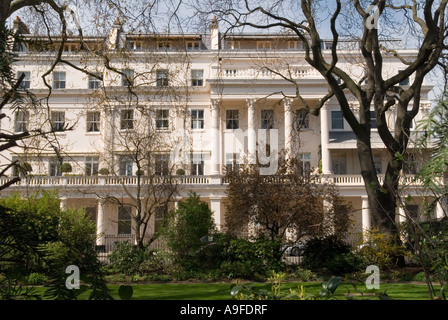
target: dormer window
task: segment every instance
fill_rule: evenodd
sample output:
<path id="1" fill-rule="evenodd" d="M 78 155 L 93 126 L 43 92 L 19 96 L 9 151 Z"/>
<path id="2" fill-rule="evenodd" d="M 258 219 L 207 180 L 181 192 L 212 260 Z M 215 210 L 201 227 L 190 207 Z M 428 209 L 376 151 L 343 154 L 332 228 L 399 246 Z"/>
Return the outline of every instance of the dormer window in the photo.
<path id="1" fill-rule="evenodd" d="M 232 50 L 236 50 L 240 49 L 240 42 L 238 41 L 228 41 L 227 44 L 227 49 Z"/>
<path id="2" fill-rule="evenodd" d="M 140 41 L 129 41 L 128 44 L 128 49 L 132 51 L 137 51 L 141 50 L 142 46 L 142 42 Z"/>
<path id="3" fill-rule="evenodd" d="M 159 41 L 158 44 L 158 50 L 161 51 L 171 51 L 172 47 L 171 42 L 167 41 Z"/>
<path id="4" fill-rule="evenodd" d="M 200 50 L 200 42 L 198 41 L 189 41 L 188 43 L 187 41 L 186 47 L 188 51 L 196 51 Z"/>

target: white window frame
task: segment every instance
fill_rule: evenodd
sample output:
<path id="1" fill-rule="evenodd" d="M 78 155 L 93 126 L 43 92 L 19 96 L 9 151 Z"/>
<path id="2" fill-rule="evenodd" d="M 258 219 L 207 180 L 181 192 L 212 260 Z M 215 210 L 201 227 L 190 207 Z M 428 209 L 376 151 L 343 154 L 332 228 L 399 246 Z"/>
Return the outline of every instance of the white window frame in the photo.
<path id="1" fill-rule="evenodd" d="M 343 175 L 347 174 L 347 157 L 344 155 L 333 155 L 332 158 L 332 165 L 333 173 L 337 175 Z"/>
<path id="2" fill-rule="evenodd" d="M 159 87 L 168 87 L 169 85 L 169 73 L 168 69 L 160 69 L 156 70 L 156 86 Z"/>
<path id="3" fill-rule="evenodd" d="M 309 121 L 309 113 L 304 109 L 300 109 L 296 111 L 296 123 L 295 121 L 296 126 L 296 130 L 308 129 L 310 128 Z"/>
<path id="4" fill-rule="evenodd" d="M 86 115 L 86 132 L 92 133 L 96 132 L 100 132 L 101 118 L 101 113 L 98 111 L 88 111 Z"/>
<path id="5" fill-rule="evenodd" d="M 189 51 L 199 51 L 200 49 L 200 41 L 187 41 L 186 45 L 186 49 Z"/>
<path id="6" fill-rule="evenodd" d="M 63 162 L 63 160 L 61 159 L 55 158 L 51 158 L 49 159 L 48 168 L 48 175 L 53 177 L 62 176 L 61 166 Z"/>
<path id="7" fill-rule="evenodd" d="M 126 108 L 120 110 L 120 129 L 123 130 L 133 130 L 134 128 L 134 109 Z"/>
<path id="8" fill-rule="evenodd" d="M 14 122 L 15 132 L 26 132 L 28 127 L 29 119 L 29 112 L 26 110 L 17 110 L 15 113 L 15 118 Z"/>
<path id="9" fill-rule="evenodd" d="M 66 121 L 65 115 L 65 111 L 51 111 L 51 127 L 53 131 L 63 131 L 65 127 Z"/>
<path id="10" fill-rule="evenodd" d="M 96 176 L 98 175 L 99 165 L 99 157 L 95 156 L 87 156 L 85 159 L 85 175 L 88 176 Z"/>
<path id="11" fill-rule="evenodd" d="M 25 75 L 21 82 L 19 86 L 19 88 L 28 89 L 30 89 L 31 85 L 31 72 L 29 71 L 18 71 L 17 74 L 17 79 L 19 79 L 22 75 L 23 74 Z"/>
<path id="12" fill-rule="evenodd" d="M 132 232 L 132 207 L 129 205 L 120 205 L 118 206 L 117 219 L 117 234 L 120 235 L 130 235 Z M 130 232 L 125 232 L 125 231 L 129 231 Z"/>
<path id="13" fill-rule="evenodd" d="M 226 129 L 228 130 L 232 130 L 239 129 L 239 110 L 237 109 L 229 109 L 231 110 L 226 110 Z"/>
<path id="14" fill-rule="evenodd" d="M 200 176 L 204 175 L 204 155 L 201 153 L 195 153 L 191 154 L 191 175 L 196 176 Z"/>
<path id="15" fill-rule="evenodd" d="M 192 69 L 191 72 L 191 86 L 196 87 L 202 87 L 204 84 L 203 76 L 204 70 L 202 69 Z"/>
<path id="16" fill-rule="evenodd" d="M 160 108 L 155 110 L 155 122 L 156 130 L 165 131 L 170 129 L 170 114 L 169 109 L 165 108 Z"/>
<path id="17" fill-rule="evenodd" d="M 55 89 L 65 89 L 66 87 L 66 72 L 64 71 L 55 71 L 53 74 L 53 84 L 52 88 Z"/>
<path id="18" fill-rule="evenodd" d="M 193 109 L 190 111 L 191 119 L 191 129 L 194 130 L 200 130 L 204 129 L 204 122 L 205 124 L 204 117 L 204 109 Z"/>
<path id="19" fill-rule="evenodd" d="M 168 176 L 170 171 L 169 169 L 170 159 L 170 155 L 165 153 L 159 153 L 154 155 L 154 174 L 158 176 Z"/>
<path id="20" fill-rule="evenodd" d="M 121 156 L 119 159 L 119 175 L 122 176 L 132 176 L 133 174 L 133 166 L 134 164 L 133 159 L 129 156 Z"/>
<path id="21" fill-rule="evenodd" d="M 302 174 L 305 175 L 309 175 L 311 172 L 311 153 L 300 153 L 298 157 L 302 165 Z"/>
<path id="22" fill-rule="evenodd" d="M 95 90 L 100 88 L 101 86 L 101 80 L 92 75 L 89 75 L 88 78 L 88 89 Z"/>
<path id="23" fill-rule="evenodd" d="M 273 129 L 274 127 L 274 119 L 275 113 L 274 115 L 274 110 L 270 109 L 265 109 L 261 110 L 261 129 Z"/>
<path id="24" fill-rule="evenodd" d="M 239 171 L 240 159 L 240 154 L 238 153 L 226 153 L 226 171 L 229 172 Z"/>

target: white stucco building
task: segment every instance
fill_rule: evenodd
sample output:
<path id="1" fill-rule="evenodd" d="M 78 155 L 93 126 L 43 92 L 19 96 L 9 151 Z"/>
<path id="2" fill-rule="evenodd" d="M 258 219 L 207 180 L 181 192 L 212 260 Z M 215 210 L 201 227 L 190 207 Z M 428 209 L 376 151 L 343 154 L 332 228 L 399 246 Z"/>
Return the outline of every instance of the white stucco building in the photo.
<path id="1" fill-rule="evenodd" d="M 223 179 L 225 167 L 234 166 L 245 156 L 254 155 L 266 129 L 270 130 L 270 147 L 276 146 L 303 161 L 305 170 L 320 170 L 338 186 L 340 193 L 356 209 L 352 216 L 354 222 L 352 232 L 359 232 L 370 226 L 368 202 L 360 170 L 354 134 L 343 118 L 336 100 L 330 99 L 316 116 L 306 114 L 302 101 L 293 98 L 297 89 L 311 108 L 329 91 L 325 79 L 305 62 L 301 43 L 291 34 L 220 34 L 216 23 L 212 23 L 208 34 L 126 34 L 118 20 L 108 36 L 83 39 L 83 47 L 76 36 L 65 38 L 61 62 L 52 67 L 62 38 L 54 38 L 53 44 L 43 47 L 37 36 L 25 35 L 27 42 L 13 46 L 18 58 L 13 67 L 18 76 L 24 74 L 22 85 L 40 102 L 39 107 L 27 110 L 7 109 L 8 117 L 1 120 L 1 130 L 5 132 L 19 132 L 36 128 L 44 130 L 70 128 L 53 134 L 51 140 L 36 140 L 27 150 L 15 149 L 1 157 L 16 158 L 31 164 L 33 170 L 29 176 L 4 191 L 2 195 L 17 191 L 58 190 L 64 207 L 84 207 L 97 223 L 98 232 L 105 235 L 98 240 L 100 245 L 119 237 L 128 238 L 133 228 L 120 227 L 120 222 L 131 220 L 114 203 L 102 200 L 106 194 L 124 199 L 128 196 L 122 187 L 132 188 L 137 182 L 137 165 L 128 156 L 125 144 L 133 139 L 135 130 L 154 130 L 153 141 L 158 141 L 158 149 L 151 152 L 157 157 L 151 168 L 161 176 L 171 167 L 185 169 L 185 175 L 178 175 L 181 197 L 194 190 L 212 208 L 217 226 L 224 224 L 226 193 L 226 185 Z M 355 42 L 341 41 L 338 49 L 343 51 L 340 67 L 361 80 L 365 69 L 356 61 L 360 54 Z M 387 163 L 385 147 L 373 128 L 372 135 L 378 174 L 384 173 Z M 393 55 L 384 58 L 385 74 L 393 74 L 404 66 Z M 422 87 L 421 111 L 414 121 L 423 118 L 430 106 L 428 96 L 431 86 Z M 418 183 L 412 182 L 407 193 L 415 197 L 410 210 L 417 210 L 422 203 Z M 402 48 L 400 41 L 390 42 L 402 56 L 416 55 L 416 51 Z M 68 174 L 61 173 L 60 163 L 71 163 L 72 171 Z M 147 231 L 153 233 L 159 218 L 155 214 Z M 0 178 L 3 183 L 19 173 L 13 167 L 8 177 Z M 278 73 L 288 74 L 295 80 L 295 84 L 285 80 Z M 182 157 L 173 151 L 180 151 L 178 141 L 184 143 Z M 392 124 L 395 116 L 392 110 L 388 116 Z M 99 78 L 86 74 L 83 70 L 98 74 Z M 331 44 L 323 42 L 324 48 Z"/>

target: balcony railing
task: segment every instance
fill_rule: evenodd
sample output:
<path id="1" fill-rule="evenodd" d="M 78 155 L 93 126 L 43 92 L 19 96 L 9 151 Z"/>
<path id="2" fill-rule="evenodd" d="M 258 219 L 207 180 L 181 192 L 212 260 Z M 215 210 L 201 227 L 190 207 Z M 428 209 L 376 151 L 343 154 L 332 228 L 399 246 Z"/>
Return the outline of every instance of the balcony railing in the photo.
<path id="1" fill-rule="evenodd" d="M 298 67 L 292 67 L 288 69 L 280 70 L 271 70 L 263 67 L 257 68 L 248 68 L 226 67 L 219 68 L 214 66 L 212 69 L 212 75 L 213 79 L 256 79 L 260 80 L 265 79 L 271 80 L 272 79 L 283 79 L 282 75 L 286 75 L 291 77 L 295 79 L 302 79 L 306 78 L 313 79 L 321 79 L 323 78 L 320 73 L 313 68 L 308 66 L 302 66 Z"/>
<path id="2" fill-rule="evenodd" d="M 205 176 L 186 176 L 164 177 L 165 176 L 151 177 L 123 176 L 59 176 L 55 177 L 45 176 L 31 176 L 22 178 L 20 181 L 10 187 L 10 188 L 30 186 L 31 187 L 44 186 L 59 186 L 63 187 L 87 186 L 117 186 L 121 185 L 134 186 L 141 184 L 175 183 L 183 185 L 226 185 L 228 182 L 223 175 L 213 176 Z M 361 175 L 329 175 L 318 178 L 320 182 L 331 182 L 338 186 L 357 187 L 364 187 L 364 182 Z M 407 175 L 400 178 L 400 185 L 412 185 L 414 186 L 421 185 L 421 181 L 412 175 Z M 0 177 L 0 186 L 13 179 L 9 177 Z M 270 181 L 274 181 L 280 178 L 275 176 L 266 176 Z M 380 182 L 383 183 L 384 177 L 380 175 Z"/>

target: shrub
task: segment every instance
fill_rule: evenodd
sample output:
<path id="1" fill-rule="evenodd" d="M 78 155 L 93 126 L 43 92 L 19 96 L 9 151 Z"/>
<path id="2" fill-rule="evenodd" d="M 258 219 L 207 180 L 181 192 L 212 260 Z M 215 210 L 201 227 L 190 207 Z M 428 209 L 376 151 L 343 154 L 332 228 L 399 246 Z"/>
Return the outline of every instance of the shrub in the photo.
<path id="1" fill-rule="evenodd" d="M 150 254 L 148 249 L 141 250 L 137 249 L 135 245 L 133 245 L 128 241 L 124 242 L 119 242 L 115 243 L 114 249 L 109 257 L 109 261 L 113 269 L 124 274 L 129 275 L 134 274 L 139 272 L 139 269 L 142 263 L 149 258 Z"/>
<path id="2" fill-rule="evenodd" d="M 201 240 L 213 233 L 215 228 L 213 214 L 206 202 L 201 201 L 199 196 L 193 193 L 187 199 L 178 203 L 178 209 L 172 214 L 168 225 L 162 233 L 167 238 L 167 243 L 173 254 L 175 260 L 187 270 L 199 270 L 203 265 L 203 254 L 202 249 L 209 244 L 207 241 Z"/>
<path id="3" fill-rule="evenodd" d="M 325 238 L 318 238 L 310 239 L 306 244 L 303 256 L 303 267 L 313 270 L 326 269 L 331 272 L 339 273 L 352 272 L 352 266 L 356 258 L 351 253 L 351 247 L 335 236 L 329 236 Z"/>
<path id="4" fill-rule="evenodd" d="M 359 250 L 359 255 L 369 264 L 377 265 L 381 269 L 389 269 L 396 264 L 398 258 L 407 256 L 409 253 L 404 246 L 391 235 L 382 233 L 373 230 L 368 232 L 363 236 L 367 239 Z"/>
<path id="5" fill-rule="evenodd" d="M 107 168 L 102 168 L 97 172 L 101 175 L 109 175 L 110 172 L 109 171 Z"/>
<path id="6" fill-rule="evenodd" d="M 253 279 L 265 276 L 267 271 L 279 271 L 283 270 L 285 266 L 281 259 L 280 242 L 268 240 L 268 239 L 261 238 L 254 241 L 250 241 L 245 239 L 232 239 L 225 251 L 225 262 L 222 263 L 221 268 L 222 272 L 228 275 L 232 274 L 234 278 L 240 278 Z"/>
<path id="7" fill-rule="evenodd" d="M 62 173 L 65 173 L 72 172 L 72 167 L 70 163 L 63 163 L 61 164 L 61 168 L 60 168 Z"/>
<path id="8" fill-rule="evenodd" d="M 45 274 L 39 273 L 31 273 L 23 279 L 23 282 L 28 285 L 41 285 L 45 284 L 47 280 L 47 276 Z"/>

